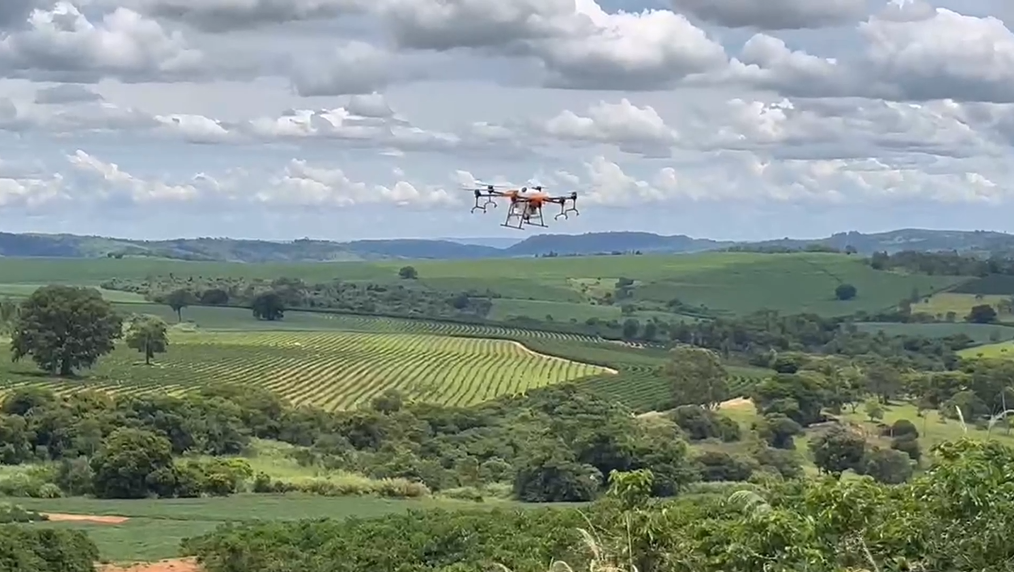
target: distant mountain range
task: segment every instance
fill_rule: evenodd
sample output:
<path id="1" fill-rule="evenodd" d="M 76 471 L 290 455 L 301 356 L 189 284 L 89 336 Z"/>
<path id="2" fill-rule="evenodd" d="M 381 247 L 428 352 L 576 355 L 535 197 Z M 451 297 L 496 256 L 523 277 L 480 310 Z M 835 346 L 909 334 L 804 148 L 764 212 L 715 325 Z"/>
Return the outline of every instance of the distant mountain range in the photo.
<path id="1" fill-rule="evenodd" d="M 535 235 L 519 241 L 496 238 L 459 239 L 407 239 L 336 242 L 305 239 L 283 242 L 221 238 L 205 238 L 146 241 L 92 236 L 0 233 L 0 256 L 82 258 L 139 256 L 191 260 L 253 262 L 345 261 L 400 259 L 465 259 L 523 257 L 554 255 L 564 256 L 634 252 L 649 253 L 688 253 L 736 248 L 759 249 L 802 249 L 817 245 L 842 249 L 851 246 L 864 255 L 879 251 L 895 252 L 903 250 L 938 251 L 942 250 L 981 254 L 992 253 L 1014 253 L 1014 235 L 989 231 L 949 231 L 904 229 L 881 233 L 865 234 L 856 232 L 838 233 L 822 239 L 781 239 L 753 242 L 716 241 L 679 235 L 665 236 L 643 232 L 609 232 L 574 235 L 547 234 Z"/>

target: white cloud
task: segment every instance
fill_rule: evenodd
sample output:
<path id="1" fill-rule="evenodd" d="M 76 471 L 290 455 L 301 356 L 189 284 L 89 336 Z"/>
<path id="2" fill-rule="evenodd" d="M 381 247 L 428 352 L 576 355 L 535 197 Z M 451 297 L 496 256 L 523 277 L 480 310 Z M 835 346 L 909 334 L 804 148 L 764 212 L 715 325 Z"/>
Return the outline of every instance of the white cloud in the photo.
<path id="1" fill-rule="evenodd" d="M 97 193 L 102 200 L 124 199 L 130 202 L 142 204 L 154 202 L 191 201 L 198 197 L 199 191 L 194 185 L 174 185 L 156 180 L 148 180 L 136 177 L 129 173 L 121 170 L 117 164 L 105 162 L 79 149 L 74 154 L 66 157 L 73 168 L 85 176 L 98 180 L 104 185 L 97 187 Z"/>
<path id="2" fill-rule="evenodd" d="M 678 132 L 666 124 L 653 107 L 649 106 L 640 107 L 633 105 L 627 98 L 621 98 L 618 103 L 600 102 L 588 108 L 587 115 L 579 115 L 569 110 L 565 110 L 537 126 L 538 131 L 558 140 L 585 143 L 603 143 L 616 145 L 623 150 L 650 155 L 661 152 L 666 155 L 669 148 L 676 144 L 679 139 Z"/>
<path id="3" fill-rule="evenodd" d="M 590 210 L 565 228 L 576 232 L 634 226 L 669 233 L 681 216 L 707 234 L 722 234 L 731 210 L 785 208 L 797 214 L 756 224 L 784 236 L 828 220 L 838 230 L 873 225 L 916 225 L 898 212 L 916 213 L 935 224 L 1010 225 L 1002 215 L 1014 182 L 1014 36 L 1008 3 L 991 0 L 937 1 L 665 0 L 623 2 L 624 11 L 588 0 L 22 0 L 0 5 L 0 213 L 59 212 L 64 221 L 87 216 L 76 205 L 96 203 L 128 222 L 144 201 L 193 214 L 276 213 L 336 213 L 328 229 L 382 228 L 394 234 L 484 234 L 489 230 L 468 216 L 469 197 L 455 185 L 481 178 L 549 185 L 552 192 L 578 191 Z M 301 236 L 302 223 L 286 222 L 271 233 Z M 398 222 L 359 222 L 371 212 Z M 398 219 L 418 210 L 428 216 Z"/>
<path id="4" fill-rule="evenodd" d="M 0 68 L 15 76 L 46 80 L 92 82 L 105 77 L 116 77 L 131 80 L 182 78 L 191 77 L 202 72 L 205 62 L 203 53 L 190 47 L 179 32 L 168 32 L 157 22 L 126 8 L 119 8 L 102 16 L 101 20 L 91 21 L 71 1 L 59 0 L 49 9 L 35 9 L 29 17 L 27 29 L 13 31 L 0 41 Z"/>
<path id="5" fill-rule="evenodd" d="M 840 60 L 814 55 L 802 49 L 790 49 L 782 39 L 758 33 L 745 44 L 739 57 L 734 60 L 730 71 L 714 74 L 715 78 L 738 78 L 752 84 L 786 94 L 812 97 L 855 96 L 901 100 L 957 99 L 967 101 L 1014 102 L 1014 34 L 998 18 L 968 16 L 941 7 L 929 13 L 925 6 L 917 4 L 910 8 L 887 10 L 871 17 L 857 27 L 858 38 L 864 42 L 866 48 L 849 59 Z"/>

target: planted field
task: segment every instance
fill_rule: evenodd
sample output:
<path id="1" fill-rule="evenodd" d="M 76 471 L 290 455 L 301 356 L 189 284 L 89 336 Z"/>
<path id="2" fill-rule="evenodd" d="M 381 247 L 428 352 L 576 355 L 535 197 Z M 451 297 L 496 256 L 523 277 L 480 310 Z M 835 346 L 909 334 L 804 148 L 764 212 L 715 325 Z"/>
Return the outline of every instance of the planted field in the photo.
<path id="1" fill-rule="evenodd" d="M 353 408 L 390 388 L 397 388 L 410 398 L 446 404 L 467 405 L 559 382 L 602 373 L 605 368 L 538 354 L 513 341 L 475 338 L 456 338 L 423 334 L 386 334 L 343 332 L 222 332 L 176 333 L 172 336 L 170 353 L 158 357 L 156 365 L 145 366 L 137 353 L 120 346 L 80 380 L 69 381 L 38 376 L 31 362 L 9 365 L 9 349 L 0 349 L 0 361 L 7 369 L 5 387 L 29 384 L 48 386 L 62 392 L 85 387 L 121 393 L 161 392 L 181 393 L 204 385 L 230 383 L 268 388 L 296 403 L 309 403 L 329 409 Z"/>
<path id="2" fill-rule="evenodd" d="M 1001 325 L 963 323 L 958 322 L 954 323 L 857 323 L 853 324 L 861 331 L 875 332 L 882 331 L 888 336 L 920 336 L 930 338 L 941 338 L 961 334 L 966 335 L 978 343 L 996 342 L 1014 339 L 1014 327 Z"/>
<path id="3" fill-rule="evenodd" d="M 860 310 L 875 311 L 891 307 L 916 290 L 925 296 L 969 279 L 960 277 L 915 275 L 874 270 L 857 257 L 819 253 L 773 254 L 747 253 L 704 253 L 680 255 L 605 256 L 444 261 L 412 261 L 419 274 L 418 286 L 453 291 L 472 289 L 491 291 L 511 300 L 561 302 L 588 306 L 587 312 L 605 311 L 590 308 L 589 301 L 610 291 L 619 277 L 635 280 L 634 299 L 658 304 L 677 299 L 691 307 L 704 306 L 714 311 L 741 314 L 765 308 L 787 312 L 815 312 L 827 315 L 847 314 Z M 53 283 L 94 284 L 113 278 L 141 280 L 149 276 L 173 274 L 178 277 L 299 278 L 313 283 L 338 279 L 350 281 L 396 282 L 402 262 L 277 263 L 253 264 L 122 259 L 24 259 L 4 258 L 0 260 L 0 274 L 8 284 L 34 284 Z M 549 313 L 559 320 L 580 315 L 573 306 L 558 306 L 554 312 L 531 306 L 532 317 L 542 318 Z M 858 287 L 858 298 L 848 302 L 834 300 L 834 288 L 844 281 Z M 495 310 L 501 313 L 513 313 L 509 306 Z"/>

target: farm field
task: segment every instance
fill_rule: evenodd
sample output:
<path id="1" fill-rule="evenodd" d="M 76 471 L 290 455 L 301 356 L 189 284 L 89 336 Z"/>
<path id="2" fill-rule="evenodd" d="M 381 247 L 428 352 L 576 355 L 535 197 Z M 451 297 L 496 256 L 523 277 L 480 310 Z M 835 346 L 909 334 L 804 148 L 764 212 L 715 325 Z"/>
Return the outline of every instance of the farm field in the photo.
<path id="1" fill-rule="evenodd" d="M 741 314 L 765 308 L 786 312 L 815 312 L 827 315 L 842 315 L 860 310 L 875 311 L 891 307 L 915 289 L 925 296 L 969 280 L 961 277 L 914 275 L 873 270 L 860 259 L 844 255 L 817 253 L 773 254 L 745 253 L 701 253 L 681 255 L 607 256 L 450 261 L 412 261 L 251 264 L 123 259 L 0 259 L 0 274 L 7 284 L 69 283 L 94 285 L 111 278 L 140 280 L 151 275 L 263 278 L 285 276 L 318 282 L 336 279 L 381 282 L 398 282 L 398 268 L 410 263 L 419 271 L 419 286 L 451 291 L 468 289 L 491 290 L 510 300 L 498 301 L 500 313 L 507 312 L 513 300 L 564 302 L 586 305 L 622 276 L 636 281 L 633 300 L 664 304 L 676 298 L 686 305 L 732 314 Z M 834 288 L 844 281 L 857 286 L 858 298 L 844 303 L 834 299 Z M 560 319 L 565 319 L 566 312 L 559 306 Z M 547 311 L 532 317 L 544 318 Z"/>
<path id="2" fill-rule="evenodd" d="M 59 392 L 90 388 L 120 393 L 166 392 L 174 395 L 209 384 L 248 384 L 269 389 L 296 403 L 307 403 L 329 409 L 353 408 L 390 388 L 396 388 L 412 399 L 463 406 L 563 381 L 604 373 L 605 368 L 538 354 L 513 341 L 476 338 L 459 338 L 426 334 L 408 334 L 341 332 L 172 332 L 169 353 L 159 356 L 154 364 L 146 367 L 139 353 L 120 346 L 81 379 L 72 381 L 39 377 L 31 361 L 10 365 L 9 348 L 0 348 L 0 362 L 6 370 L 6 388 L 27 384 L 47 386 Z"/>
<path id="3" fill-rule="evenodd" d="M 996 310 L 999 303 L 1011 300 L 1011 295 L 978 295 L 950 291 L 939 293 L 911 305 L 912 313 L 926 313 L 944 319 L 949 312 L 954 312 L 957 321 L 963 320 L 969 313 L 974 306 L 984 304 L 992 305 Z M 1014 320 L 1014 316 L 1009 313 L 1003 313 L 998 310 L 998 318 L 1001 322 Z"/>
<path id="4" fill-rule="evenodd" d="M 1001 325 L 964 323 L 960 322 L 950 323 L 871 323 L 854 323 L 858 330 L 872 332 L 882 331 L 888 336 L 906 335 L 913 336 L 922 336 L 932 338 L 941 338 L 953 335 L 963 334 L 968 336 L 976 342 L 981 344 L 1014 339 L 1014 327 Z"/>
<path id="5" fill-rule="evenodd" d="M 620 322 L 628 318 L 632 318 L 644 321 L 656 317 L 667 322 L 688 321 L 697 321 L 698 318 L 672 313 L 644 310 L 635 312 L 629 316 L 623 314 L 620 306 L 600 305 L 586 303 L 562 302 L 543 300 L 526 300 L 503 298 L 493 299 L 492 309 L 488 317 L 489 320 L 504 321 L 518 317 L 527 317 L 541 319 L 552 317 L 552 321 L 561 322 L 575 321 L 581 324 L 592 318 L 604 321 L 614 320 Z"/>
<path id="6" fill-rule="evenodd" d="M 959 351 L 957 355 L 967 358 L 1014 358 L 1014 341 L 1003 342 L 978 346 Z"/>
<path id="7" fill-rule="evenodd" d="M 4 499 L 29 509 L 51 513 L 127 517 L 122 524 L 99 524 L 83 522 L 48 522 L 25 525 L 36 527 L 69 528 L 84 530 L 97 544 L 104 559 L 115 562 L 152 561 L 178 556 L 180 542 L 185 538 L 200 535 L 228 522 L 256 519 L 296 520 L 300 519 L 366 517 L 433 508 L 482 510 L 507 504 L 524 508 L 541 506 L 498 501 L 481 504 L 440 499 L 396 500 L 365 497 L 327 497 L 297 494 L 275 495 L 255 494 L 241 494 L 226 498 L 135 500 L 100 500 L 80 497 L 56 499 Z"/>

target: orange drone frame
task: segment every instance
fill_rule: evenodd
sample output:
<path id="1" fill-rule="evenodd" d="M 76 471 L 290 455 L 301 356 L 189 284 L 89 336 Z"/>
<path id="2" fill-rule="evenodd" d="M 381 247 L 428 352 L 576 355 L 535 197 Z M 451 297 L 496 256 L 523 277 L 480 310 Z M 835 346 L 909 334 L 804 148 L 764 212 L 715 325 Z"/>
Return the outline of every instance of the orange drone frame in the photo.
<path id="1" fill-rule="evenodd" d="M 561 206 L 561 212 L 554 216 L 554 220 L 561 218 L 568 219 L 568 213 L 580 214 L 576 207 L 577 193 L 572 191 L 569 195 L 557 196 L 551 196 L 543 192 L 543 186 L 535 186 L 530 189 L 535 193 L 529 194 L 529 187 L 523 187 L 519 189 L 498 190 L 492 185 L 487 185 L 483 188 L 472 189 L 475 197 L 475 204 L 471 210 L 473 214 L 477 209 L 485 213 L 488 206 L 498 207 L 493 198 L 505 198 L 509 200 L 509 207 L 505 221 L 500 225 L 509 228 L 523 230 L 524 225 L 547 227 L 543 219 L 542 208 L 544 204 L 557 204 Z M 482 205 L 478 202 L 483 198 L 487 199 Z M 567 206 L 569 200 L 571 207 Z"/>

